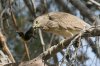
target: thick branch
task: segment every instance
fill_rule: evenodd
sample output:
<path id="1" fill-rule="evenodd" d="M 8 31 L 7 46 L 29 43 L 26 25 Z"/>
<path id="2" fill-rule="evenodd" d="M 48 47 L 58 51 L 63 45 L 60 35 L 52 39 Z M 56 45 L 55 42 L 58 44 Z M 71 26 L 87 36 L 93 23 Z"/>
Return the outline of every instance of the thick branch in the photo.
<path id="1" fill-rule="evenodd" d="M 6 43 L 6 38 L 5 37 L 1 32 L 0 30 L 0 45 L 1 49 L 5 54 L 6 55 L 8 56 L 10 60 L 14 63 L 15 61 L 12 54 L 11 53 Z"/>
<path id="2" fill-rule="evenodd" d="M 74 14 L 72 10 L 67 6 L 65 2 L 62 1 L 64 0 L 55 0 L 56 4 L 60 6 L 61 8 L 62 6 L 62 10 L 68 13 Z"/>
<path id="3" fill-rule="evenodd" d="M 94 0 L 91 0 L 89 1 L 100 7 L 100 3 L 99 3 Z"/>
<path id="4" fill-rule="evenodd" d="M 95 16 L 92 11 L 89 11 L 91 10 L 87 8 L 85 4 L 84 4 L 79 0 L 70 0 L 70 1 L 76 8 L 80 10 L 81 14 L 89 19 L 92 23 L 93 23 L 96 19 L 98 24 L 100 20 L 100 19 Z"/>
<path id="5" fill-rule="evenodd" d="M 25 4 L 28 8 L 30 12 L 34 17 L 35 18 L 36 18 L 34 5 L 31 0 L 31 3 L 30 0 L 23 0 Z"/>

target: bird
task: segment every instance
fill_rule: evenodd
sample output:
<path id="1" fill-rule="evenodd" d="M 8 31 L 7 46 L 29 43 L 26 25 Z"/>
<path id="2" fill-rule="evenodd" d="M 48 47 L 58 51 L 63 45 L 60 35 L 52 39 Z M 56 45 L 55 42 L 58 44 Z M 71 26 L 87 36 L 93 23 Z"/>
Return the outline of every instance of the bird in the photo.
<path id="1" fill-rule="evenodd" d="M 87 23 L 81 19 L 76 16 L 73 15 L 68 13 L 62 12 L 49 12 L 51 13 L 47 13 L 43 15 L 39 16 L 34 20 L 32 28 L 33 27 L 35 29 L 39 28 L 46 32 L 53 33 L 53 34 L 62 36 L 67 39 L 68 38 L 69 38 L 81 32 L 82 30 L 90 28 L 91 26 Z"/>

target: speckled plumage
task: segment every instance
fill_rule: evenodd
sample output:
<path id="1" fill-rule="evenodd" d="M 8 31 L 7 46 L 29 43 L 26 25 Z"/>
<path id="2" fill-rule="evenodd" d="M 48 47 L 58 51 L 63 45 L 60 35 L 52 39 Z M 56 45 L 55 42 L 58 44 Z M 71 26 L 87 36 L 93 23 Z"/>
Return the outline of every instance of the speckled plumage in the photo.
<path id="1" fill-rule="evenodd" d="M 45 31 L 53 33 L 59 35 L 66 37 L 66 38 L 74 35 L 78 33 L 82 30 L 86 28 L 89 28 L 91 26 L 79 18 L 73 15 L 67 13 L 61 12 L 50 12 L 50 13 L 37 17 L 34 22 L 33 27 L 37 28 L 41 28 Z"/>

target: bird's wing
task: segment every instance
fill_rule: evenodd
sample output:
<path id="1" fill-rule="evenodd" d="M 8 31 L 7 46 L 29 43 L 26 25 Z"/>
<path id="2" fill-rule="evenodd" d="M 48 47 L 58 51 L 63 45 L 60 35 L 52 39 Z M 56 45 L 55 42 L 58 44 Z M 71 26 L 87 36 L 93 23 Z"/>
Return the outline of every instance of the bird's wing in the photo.
<path id="1" fill-rule="evenodd" d="M 49 14 L 49 15 L 51 19 L 52 20 L 58 22 L 59 26 L 63 29 L 68 29 L 75 30 L 79 30 L 84 29 L 84 27 L 88 24 L 86 23 L 82 20 L 77 17 L 67 13 L 59 12 L 52 12 L 50 13 Z"/>

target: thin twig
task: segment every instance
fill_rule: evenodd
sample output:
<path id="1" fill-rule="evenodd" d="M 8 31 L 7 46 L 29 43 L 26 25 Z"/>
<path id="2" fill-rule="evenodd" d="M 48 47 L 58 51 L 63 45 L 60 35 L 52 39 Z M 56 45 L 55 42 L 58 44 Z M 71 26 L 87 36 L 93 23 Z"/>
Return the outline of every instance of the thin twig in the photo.
<path id="1" fill-rule="evenodd" d="M 99 3 L 94 0 L 88 0 L 91 2 L 100 7 L 100 3 Z"/>
<path id="2" fill-rule="evenodd" d="M 23 40 L 25 48 L 25 50 L 29 60 L 30 60 L 30 55 L 29 50 L 27 44 L 27 42 Z"/>
<path id="3" fill-rule="evenodd" d="M 45 45 L 42 34 L 41 29 L 39 29 L 39 34 L 42 46 L 43 46 L 43 53 L 45 50 Z"/>
<path id="4" fill-rule="evenodd" d="M 11 12 L 11 16 L 13 21 L 14 26 L 16 30 L 16 31 L 20 31 L 19 30 L 16 19 L 14 14 L 13 13 L 13 12 L 10 8 Z"/>
<path id="5" fill-rule="evenodd" d="M 30 0 L 32 5 L 33 13 L 34 18 L 36 18 L 36 10 L 34 4 L 34 0 Z"/>
<path id="6" fill-rule="evenodd" d="M 0 18 L 1 24 L 0 22 L 1 26 L 0 24 L 1 28 L 1 29 L 4 33 L 4 29 L 3 22 L 4 24 L 3 19 L 2 17 L 5 12 L 5 10 L 6 12 L 8 8 L 5 8 L 0 14 Z"/>

